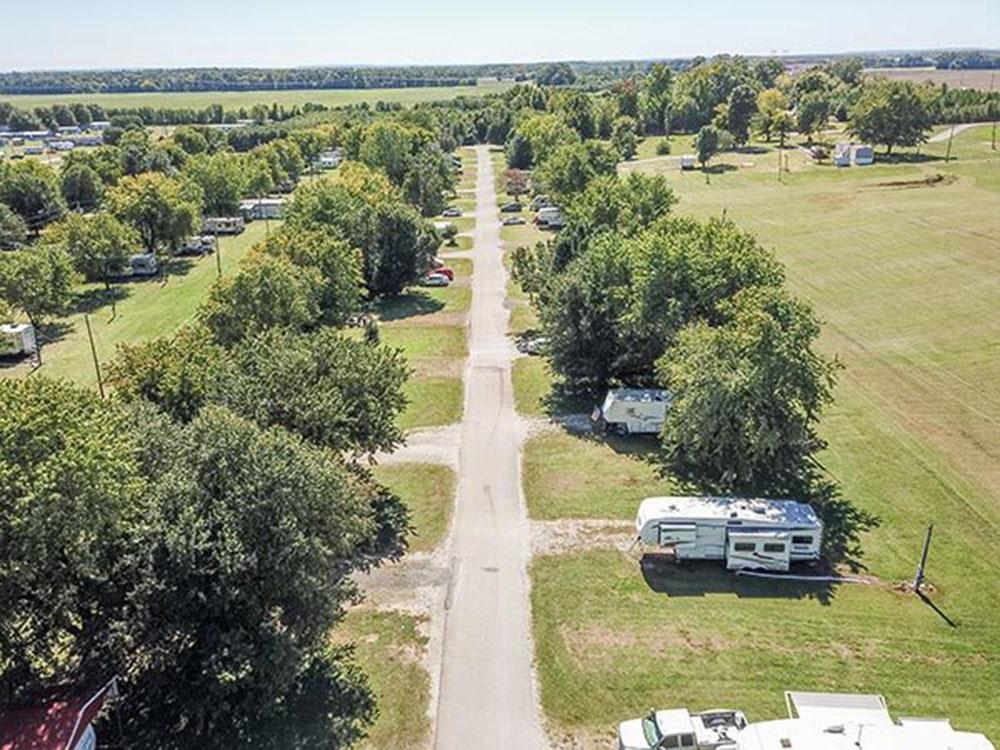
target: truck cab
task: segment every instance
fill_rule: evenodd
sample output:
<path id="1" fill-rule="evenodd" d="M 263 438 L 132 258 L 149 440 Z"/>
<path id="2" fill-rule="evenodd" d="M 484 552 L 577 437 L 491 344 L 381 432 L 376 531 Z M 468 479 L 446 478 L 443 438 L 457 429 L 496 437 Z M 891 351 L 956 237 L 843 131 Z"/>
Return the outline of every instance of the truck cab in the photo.
<path id="1" fill-rule="evenodd" d="M 746 716 L 740 711 L 719 709 L 692 714 L 685 708 L 653 711 L 645 717 L 620 723 L 618 729 L 618 750 L 736 750 L 736 734 L 747 725 Z"/>

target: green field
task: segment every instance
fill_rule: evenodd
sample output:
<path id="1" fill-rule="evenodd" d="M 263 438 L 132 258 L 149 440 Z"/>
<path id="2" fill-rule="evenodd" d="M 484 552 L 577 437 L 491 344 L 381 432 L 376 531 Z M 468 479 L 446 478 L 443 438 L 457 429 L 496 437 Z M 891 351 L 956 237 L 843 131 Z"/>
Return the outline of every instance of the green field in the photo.
<path id="1" fill-rule="evenodd" d="M 173 260 L 166 284 L 157 278 L 115 285 L 115 290 L 119 297 L 114 318 L 102 284 L 86 284 L 78 287 L 71 314 L 48 326 L 47 336 L 54 339 L 43 347 L 43 365 L 37 372 L 53 378 L 65 378 L 86 385 L 97 385 L 83 314 L 89 312 L 99 361 L 104 364 L 112 359 L 119 343 L 135 343 L 169 333 L 194 319 L 197 309 L 217 277 L 217 260 L 212 254 L 198 259 L 184 258 Z M 267 230 L 263 222 L 253 222 L 242 235 L 220 238 L 220 259 L 224 273 L 232 273 L 253 244 L 264 238 Z M 0 372 L 7 376 L 22 376 L 33 372 L 27 362 Z M 271 222 L 272 230 L 277 222 Z"/>
<path id="2" fill-rule="evenodd" d="M 408 540 L 410 552 L 429 552 L 436 548 L 446 535 L 451 516 L 456 485 L 455 472 L 447 466 L 435 464 L 413 463 L 385 464 L 377 466 L 374 473 L 377 479 L 402 498 L 410 512 L 410 521 L 413 531 Z"/>
<path id="3" fill-rule="evenodd" d="M 373 104 L 380 101 L 410 105 L 422 102 L 447 100 L 462 96 L 476 96 L 501 91 L 510 84 L 495 82 L 488 82 L 475 86 L 368 89 L 253 91 L 199 92 L 76 94 L 0 95 L 0 101 L 6 101 L 19 108 L 49 107 L 55 104 L 76 103 L 96 104 L 106 108 L 188 108 L 199 109 L 219 103 L 227 110 L 249 108 L 258 103 L 275 104 L 290 107 L 310 102 L 333 107 L 364 103 Z"/>
<path id="4" fill-rule="evenodd" d="M 903 154 L 897 163 L 841 170 L 811 163 L 800 151 L 789 150 L 790 171 L 778 181 L 776 152 L 723 154 L 708 172 L 681 173 L 670 159 L 639 160 L 623 168 L 666 173 L 681 200 L 676 212 L 701 216 L 725 214 L 756 234 L 786 265 L 790 288 L 813 304 L 825 324 L 820 348 L 844 362 L 845 371 L 820 429 L 830 446 L 819 458 L 853 504 L 879 517 L 880 525 L 864 535 L 862 563 L 882 584 L 807 590 L 750 586 L 713 567 L 682 571 L 669 567 L 643 571 L 633 559 L 598 551 L 535 560 L 532 595 L 542 703 L 558 730 L 603 737 L 616 721 L 657 706 L 730 704 L 761 718 L 782 714 L 781 690 L 818 689 L 883 693 L 895 713 L 948 716 L 958 726 L 1000 739 L 1000 721 L 983 696 L 1000 694 L 1000 584 L 1000 310 L 1000 153 L 990 151 L 988 126 L 958 134 L 950 163 L 943 160 L 944 141 Z M 629 517 L 651 474 L 637 474 L 637 458 L 566 433 L 529 442 L 524 473 L 529 511 L 537 517 Z M 912 577 L 925 527 L 936 524 L 929 566 L 932 601 L 956 627 L 914 596 L 897 593 L 891 585 Z M 520 408 L 536 412 L 545 372 L 526 365 L 520 375 Z"/>

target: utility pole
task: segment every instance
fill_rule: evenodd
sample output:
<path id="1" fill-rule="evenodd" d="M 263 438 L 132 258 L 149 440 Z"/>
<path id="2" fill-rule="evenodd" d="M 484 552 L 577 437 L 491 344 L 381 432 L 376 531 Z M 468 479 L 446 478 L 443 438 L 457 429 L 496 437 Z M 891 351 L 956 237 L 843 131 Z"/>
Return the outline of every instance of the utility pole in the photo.
<path id="1" fill-rule="evenodd" d="M 89 314 L 85 314 L 84 317 L 94 366 L 96 375 L 99 392 L 102 399 L 105 399 L 105 394 L 101 372 L 90 321 Z"/>
<path id="2" fill-rule="evenodd" d="M 997 117 L 998 107 L 996 101 L 991 101 L 990 106 L 993 121 L 992 123 L 991 146 L 991 150 L 997 150 L 996 142 L 997 122 Z M 991 80 L 990 89 L 991 93 L 995 93 L 995 86 L 994 88 L 996 74 L 995 71 L 991 74 Z"/>
<path id="3" fill-rule="evenodd" d="M 933 527 L 932 523 L 928 528 L 926 534 L 922 551 L 920 562 L 917 569 L 913 583 L 913 588 L 915 593 L 919 594 L 921 586 L 923 582 L 925 573 L 925 569 L 932 537 Z"/>

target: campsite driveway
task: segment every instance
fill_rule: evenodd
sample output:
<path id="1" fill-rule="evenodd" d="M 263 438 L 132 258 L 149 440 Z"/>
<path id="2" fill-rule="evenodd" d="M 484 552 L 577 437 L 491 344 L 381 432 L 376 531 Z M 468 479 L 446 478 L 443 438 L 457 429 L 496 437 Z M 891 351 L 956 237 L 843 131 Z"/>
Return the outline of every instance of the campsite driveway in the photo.
<path id="1" fill-rule="evenodd" d="M 493 168 L 486 146 L 477 147 L 476 218 L 472 306 L 470 315 L 469 356 L 465 380 L 465 406 L 459 446 L 459 478 L 455 521 L 452 535 L 435 742 L 437 750 L 508 748 L 527 750 L 543 747 L 534 687 L 527 573 L 530 540 L 520 484 L 520 433 L 512 395 L 511 368 L 515 352 L 507 336 L 508 311 L 505 306 L 507 274 L 502 262 Z"/>

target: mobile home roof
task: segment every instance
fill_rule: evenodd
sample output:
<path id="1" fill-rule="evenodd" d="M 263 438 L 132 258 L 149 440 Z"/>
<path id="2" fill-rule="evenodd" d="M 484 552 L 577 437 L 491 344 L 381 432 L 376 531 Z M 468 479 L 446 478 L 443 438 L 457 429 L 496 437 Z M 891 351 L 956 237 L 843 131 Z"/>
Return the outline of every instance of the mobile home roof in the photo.
<path id="1" fill-rule="evenodd" d="M 812 506 L 792 500 L 778 500 L 755 498 L 709 497 L 688 496 L 684 497 L 654 497 L 643 500 L 637 513 L 636 526 L 640 530 L 650 521 L 669 519 L 684 519 L 698 521 L 742 521 L 749 526 L 772 527 L 820 527 L 820 522 Z"/>

